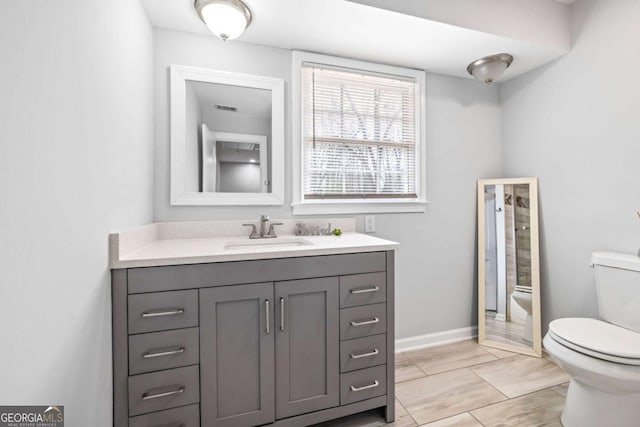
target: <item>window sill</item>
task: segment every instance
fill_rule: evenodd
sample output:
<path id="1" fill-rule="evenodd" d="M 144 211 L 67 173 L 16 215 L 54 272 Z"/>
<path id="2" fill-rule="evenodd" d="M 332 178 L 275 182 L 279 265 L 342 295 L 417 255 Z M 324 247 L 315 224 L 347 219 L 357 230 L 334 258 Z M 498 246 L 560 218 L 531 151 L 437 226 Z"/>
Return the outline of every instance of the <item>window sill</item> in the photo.
<path id="1" fill-rule="evenodd" d="M 418 213 L 425 212 L 427 207 L 428 201 L 393 201 L 389 200 L 379 201 L 355 201 L 351 200 L 347 201 L 317 201 L 292 204 L 293 212 L 294 215 L 311 215 L 334 214 L 352 214 L 385 213 Z"/>

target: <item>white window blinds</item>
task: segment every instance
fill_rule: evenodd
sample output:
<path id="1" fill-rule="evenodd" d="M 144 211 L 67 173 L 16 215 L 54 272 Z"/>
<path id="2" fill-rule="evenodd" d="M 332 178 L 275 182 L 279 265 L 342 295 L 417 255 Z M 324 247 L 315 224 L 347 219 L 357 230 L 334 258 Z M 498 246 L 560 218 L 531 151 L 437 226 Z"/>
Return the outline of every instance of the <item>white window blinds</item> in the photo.
<path id="1" fill-rule="evenodd" d="M 416 198 L 416 146 L 417 140 L 416 117 L 416 80 L 406 78 L 366 74 L 356 70 L 345 70 L 304 63 L 302 69 L 303 91 L 303 135 L 304 165 L 303 187 L 304 199 Z"/>

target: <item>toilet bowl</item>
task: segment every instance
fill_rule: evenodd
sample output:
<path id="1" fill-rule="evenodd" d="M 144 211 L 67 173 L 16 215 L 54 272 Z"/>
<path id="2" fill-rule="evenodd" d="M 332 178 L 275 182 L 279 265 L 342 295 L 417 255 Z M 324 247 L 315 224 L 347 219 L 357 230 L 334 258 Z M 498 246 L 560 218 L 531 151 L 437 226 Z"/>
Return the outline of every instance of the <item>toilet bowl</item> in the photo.
<path id="1" fill-rule="evenodd" d="M 532 324 L 533 326 L 532 317 L 532 294 L 531 287 L 527 286 L 515 286 L 514 293 L 513 291 L 512 296 L 515 301 L 526 313 L 525 329 L 524 330 L 523 339 L 528 342 L 532 342 L 533 331 Z"/>
<path id="2" fill-rule="evenodd" d="M 566 400 L 561 419 L 564 427 L 598 427 L 602 426 L 631 427 L 640 425 L 640 258 L 631 255 L 611 253 L 594 253 L 592 257 L 596 282 L 600 320 L 587 318 L 563 318 L 552 321 L 543 342 L 546 350 L 571 378 Z"/>

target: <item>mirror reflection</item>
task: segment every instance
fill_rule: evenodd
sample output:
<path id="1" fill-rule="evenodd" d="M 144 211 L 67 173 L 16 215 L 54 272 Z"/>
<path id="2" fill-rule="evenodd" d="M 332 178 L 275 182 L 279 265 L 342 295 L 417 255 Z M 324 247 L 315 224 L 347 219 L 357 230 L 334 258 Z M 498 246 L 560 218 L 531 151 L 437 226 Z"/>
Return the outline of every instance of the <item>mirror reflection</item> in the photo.
<path id="1" fill-rule="evenodd" d="M 186 85 L 185 147 L 186 151 L 186 192 L 217 193 L 271 193 L 271 154 L 272 94 L 270 90 L 207 82 L 187 80 Z"/>
<path id="2" fill-rule="evenodd" d="M 532 274 L 534 270 L 534 262 L 532 255 L 532 220 L 537 221 L 537 212 L 532 215 L 531 187 L 530 183 L 494 183 L 481 186 L 479 197 L 482 201 L 484 238 L 481 243 L 484 257 L 484 305 L 481 309 L 485 324 L 483 338 L 494 343 L 504 344 L 511 349 L 519 348 L 531 351 L 540 345 L 534 337 L 534 324 L 540 321 L 539 313 L 534 313 L 533 299 L 538 298 L 539 286 L 535 286 Z M 535 264 L 537 269 L 537 258 Z"/>

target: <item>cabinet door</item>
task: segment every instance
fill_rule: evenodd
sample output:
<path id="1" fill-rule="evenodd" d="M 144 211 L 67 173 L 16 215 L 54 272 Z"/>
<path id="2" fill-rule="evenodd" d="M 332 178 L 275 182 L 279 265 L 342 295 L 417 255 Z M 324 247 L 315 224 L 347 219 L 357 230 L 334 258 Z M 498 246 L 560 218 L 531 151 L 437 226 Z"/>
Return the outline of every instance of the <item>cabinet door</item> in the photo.
<path id="1" fill-rule="evenodd" d="M 339 287 L 338 278 L 322 278 L 316 279 L 276 282 L 275 289 L 276 315 L 276 418 L 278 419 L 337 406 L 339 402 Z"/>
<path id="2" fill-rule="evenodd" d="M 201 421 L 203 427 L 214 427 L 256 426 L 274 421 L 274 348 L 273 283 L 242 285 L 201 289 L 199 298 L 200 308 L 200 355 L 201 377 Z"/>

